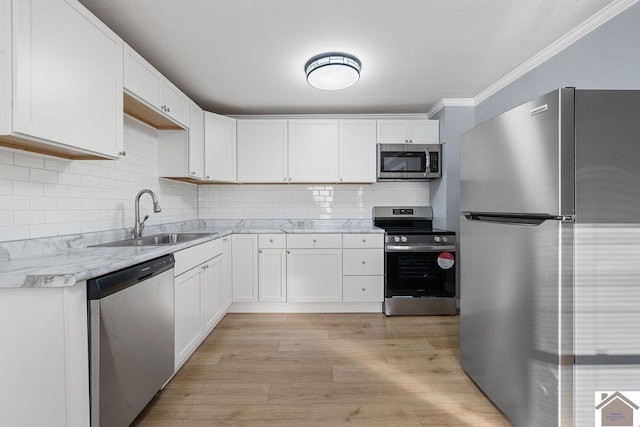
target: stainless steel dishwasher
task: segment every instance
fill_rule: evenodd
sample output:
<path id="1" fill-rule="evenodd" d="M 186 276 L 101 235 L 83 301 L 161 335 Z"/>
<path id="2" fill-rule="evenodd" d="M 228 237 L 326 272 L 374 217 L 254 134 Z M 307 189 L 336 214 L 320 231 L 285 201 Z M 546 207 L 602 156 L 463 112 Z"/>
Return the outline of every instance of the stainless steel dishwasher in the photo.
<path id="1" fill-rule="evenodd" d="M 173 267 L 175 262 L 172 254 L 87 281 L 88 292 L 90 363 L 91 427 L 127 426 L 131 423 L 173 374 L 174 364 L 174 282 Z"/>

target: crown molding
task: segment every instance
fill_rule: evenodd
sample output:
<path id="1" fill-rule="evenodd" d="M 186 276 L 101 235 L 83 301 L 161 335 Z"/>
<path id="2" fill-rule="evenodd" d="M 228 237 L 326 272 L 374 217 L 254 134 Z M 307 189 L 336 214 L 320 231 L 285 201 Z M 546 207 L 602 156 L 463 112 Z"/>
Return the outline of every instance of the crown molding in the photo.
<path id="1" fill-rule="evenodd" d="M 574 43 L 627 9 L 640 0 L 618 0 L 611 3 L 559 39 L 519 66 L 474 97 L 476 105 L 477 105 L 540 65 L 565 49 Z"/>
<path id="2" fill-rule="evenodd" d="M 476 106 L 501 90 L 516 80 L 548 60 L 591 32 L 640 1 L 640 0 L 617 0 L 611 3 L 565 35 L 516 68 L 488 87 L 473 98 L 443 98 L 436 103 L 427 113 L 427 117 L 431 118 L 446 106 Z"/>
<path id="3" fill-rule="evenodd" d="M 441 98 L 427 113 L 427 117 L 431 118 L 435 115 L 441 110 L 445 107 L 475 107 L 476 103 L 474 98 Z"/>

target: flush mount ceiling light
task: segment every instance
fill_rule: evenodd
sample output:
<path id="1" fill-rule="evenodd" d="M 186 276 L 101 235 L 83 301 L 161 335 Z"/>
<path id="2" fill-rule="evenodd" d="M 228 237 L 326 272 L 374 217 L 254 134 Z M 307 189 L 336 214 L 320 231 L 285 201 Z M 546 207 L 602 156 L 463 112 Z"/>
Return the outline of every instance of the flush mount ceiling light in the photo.
<path id="1" fill-rule="evenodd" d="M 344 89 L 351 86 L 357 82 L 360 76 L 361 62 L 354 56 L 342 53 L 325 53 L 313 57 L 306 63 L 305 68 L 308 83 L 313 87 L 324 90 L 337 90 Z"/>

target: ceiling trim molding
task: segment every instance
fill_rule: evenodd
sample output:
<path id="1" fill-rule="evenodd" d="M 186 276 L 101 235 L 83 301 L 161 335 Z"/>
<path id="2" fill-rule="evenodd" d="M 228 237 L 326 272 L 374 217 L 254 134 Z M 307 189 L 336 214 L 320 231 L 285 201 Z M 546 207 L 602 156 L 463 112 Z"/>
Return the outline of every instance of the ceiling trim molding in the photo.
<path id="1" fill-rule="evenodd" d="M 435 115 L 445 107 L 475 107 L 476 103 L 474 98 L 442 98 L 430 109 L 428 110 L 427 115 L 428 118 L 431 118 Z"/>
<path id="2" fill-rule="evenodd" d="M 618 0 L 611 3 L 565 35 L 504 76 L 496 82 L 475 96 L 475 105 L 479 104 L 524 75 L 562 51 L 577 41 L 627 9 L 640 0 Z"/>

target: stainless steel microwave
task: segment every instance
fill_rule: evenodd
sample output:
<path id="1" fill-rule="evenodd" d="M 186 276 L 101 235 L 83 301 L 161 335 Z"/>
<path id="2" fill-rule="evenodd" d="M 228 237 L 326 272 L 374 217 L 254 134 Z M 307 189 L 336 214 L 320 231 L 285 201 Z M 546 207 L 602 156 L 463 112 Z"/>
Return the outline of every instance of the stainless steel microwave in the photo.
<path id="1" fill-rule="evenodd" d="M 377 144 L 377 181 L 397 181 L 401 180 L 416 181 L 420 181 L 441 178 L 441 144 Z"/>

